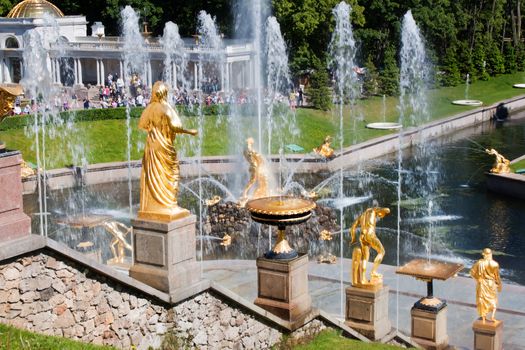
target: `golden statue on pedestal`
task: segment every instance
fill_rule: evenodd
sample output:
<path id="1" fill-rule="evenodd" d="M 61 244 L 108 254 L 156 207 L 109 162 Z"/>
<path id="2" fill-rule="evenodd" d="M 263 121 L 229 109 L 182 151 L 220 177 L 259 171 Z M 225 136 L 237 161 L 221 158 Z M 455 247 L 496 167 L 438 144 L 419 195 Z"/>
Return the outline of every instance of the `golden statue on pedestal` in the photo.
<path id="1" fill-rule="evenodd" d="M 314 152 L 328 159 L 330 159 L 334 157 L 334 151 L 331 147 L 331 143 L 332 139 L 330 135 L 326 136 L 322 144 L 318 147 L 313 149 Z"/>
<path id="2" fill-rule="evenodd" d="M 132 246 L 126 241 L 126 237 L 133 229 L 119 222 L 115 221 L 107 221 L 103 223 L 103 226 L 113 237 L 110 247 L 113 255 L 112 259 L 108 260 L 108 264 L 123 264 L 125 261 L 125 248 L 132 252 Z M 117 246 L 117 249 L 114 247 Z"/>
<path id="3" fill-rule="evenodd" d="M 19 85 L 14 86 L 0 86 L 0 122 L 5 118 L 10 115 L 11 115 L 16 101 L 17 97 L 23 95 L 23 88 Z"/>
<path id="4" fill-rule="evenodd" d="M 168 88 L 163 82 L 158 81 L 153 85 L 151 102 L 142 113 L 138 126 L 148 132 L 142 163 L 140 202 L 140 208 L 137 218 L 164 221 L 169 221 L 189 215 L 189 211 L 178 206 L 177 201 L 179 182 L 179 163 L 174 145 L 174 140 L 177 134 L 197 135 L 197 130 L 185 130 L 177 113 L 167 102 Z"/>
<path id="5" fill-rule="evenodd" d="M 495 316 L 498 300 L 497 293 L 502 291 L 502 286 L 499 271 L 499 264 L 492 259 L 492 252 L 490 248 L 485 248 L 482 253 L 483 258 L 476 262 L 470 271 L 470 275 L 476 280 L 476 297 L 477 311 L 483 322 L 484 322 L 490 312 L 492 312 L 491 318 L 488 319 L 496 322 Z"/>
<path id="6" fill-rule="evenodd" d="M 509 173 L 511 172 L 510 167 L 510 161 L 503 156 L 494 149 L 492 148 L 491 150 L 487 149 L 485 150 L 487 154 L 496 156 L 496 161 L 493 167 L 490 171 L 492 173 L 501 174 L 505 173 Z"/>
<path id="7" fill-rule="evenodd" d="M 352 245 L 356 240 L 356 231 L 359 224 L 361 230 L 359 238 L 359 242 L 360 246 L 353 249 L 352 258 L 352 285 L 356 287 L 365 288 L 377 286 L 382 284 L 382 275 L 376 272 L 383 258 L 385 253 L 384 247 L 376 235 L 375 229 L 377 219 L 382 218 L 390 213 L 390 208 L 373 207 L 365 210 L 354 222 L 350 230 Z M 377 252 L 377 253 L 371 273 L 371 278 L 367 281 L 366 274 L 366 269 L 368 260 L 370 256 L 370 247 Z"/>
<path id="8" fill-rule="evenodd" d="M 239 205 L 243 207 L 249 199 L 255 199 L 268 196 L 268 192 L 267 188 L 268 184 L 268 179 L 264 169 L 264 158 L 257 152 L 253 148 L 254 139 L 250 137 L 246 141 L 246 147 L 244 151 L 244 156 L 249 164 L 249 168 L 250 178 L 248 183 L 244 189 L 239 201 Z M 256 185 L 253 195 L 249 196 L 249 192 L 254 185 Z"/>

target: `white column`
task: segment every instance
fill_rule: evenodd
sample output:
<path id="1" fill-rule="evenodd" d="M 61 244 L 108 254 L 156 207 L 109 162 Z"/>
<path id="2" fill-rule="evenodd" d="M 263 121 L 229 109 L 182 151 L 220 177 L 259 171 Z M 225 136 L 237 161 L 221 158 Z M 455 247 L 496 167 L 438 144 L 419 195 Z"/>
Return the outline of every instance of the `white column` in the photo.
<path id="1" fill-rule="evenodd" d="M 100 60 L 101 74 L 101 85 L 105 85 L 105 69 L 103 59 Z"/>
<path id="2" fill-rule="evenodd" d="M 226 62 L 225 67 L 225 74 L 227 78 L 226 81 L 227 85 L 225 86 L 225 90 L 228 91 L 230 91 L 230 87 L 229 70 L 229 64 L 230 63 Z"/>
<path id="3" fill-rule="evenodd" d="M 74 85 L 78 85 L 78 63 L 76 58 L 73 59 L 74 77 Z"/>
<path id="4" fill-rule="evenodd" d="M 197 89 L 198 87 L 198 65 L 195 61 L 194 66 L 194 89 Z"/>
<path id="5" fill-rule="evenodd" d="M 151 87 L 153 84 L 152 69 L 152 65 L 150 60 L 148 60 L 147 65 L 148 84 L 147 86 Z"/>
<path id="6" fill-rule="evenodd" d="M 119 77 L 124 80 L 124 76 L 123 61 L 121 60 L 119 60 L 119 73 L 120 73 Z"/>
<path id="7" fill-rule="evenodd" d="M 100 86 L 101 85 L 100 80 L 100 63 L 99 59 L 96 59 L 96 64 L 97 80 L 97 86 Z"/>
<path id="8" fill-rule="evenodd" d="M 220 90 L 223 91 L 224 91 L 224 82 L 225 68 L 223 63 L 221 63 L 220 66 Z"/>
<path id="9" fill-rule="evenodd" d="M 21 59 L 19 60 L 20 68 L 20 79 L 23 79 L 24 77 L 24 69 L 23 60 Z M 20 83 L 19 81 L 18 83 Z"/>
<path id="10" fill-rule="evenodd" d="M 55 76 L 56 82 L 57 84 L 61 84 L 60 66 L 60 64 L 59 59 L 55 59 Z"/>
<path id="11" fill-rule="evenodd" d="M 0 59 L 0 83 L 4 83 L 4 59 L 2 59 L 4 58 Z"/>
<path id="12" fill-rule="evenodd" d="M 78 67 L 78 71 L 79 81 L 78 83 L 81 85 L 83 85 L 83 72 L 81 59 L 79 57 L 77 67 Z"/>
<path id="13" fill-rule="evenodd" d="M 173 89 L 177 89 L 177 67 L 175 63 L 172 63 L 172 87 Z"/>

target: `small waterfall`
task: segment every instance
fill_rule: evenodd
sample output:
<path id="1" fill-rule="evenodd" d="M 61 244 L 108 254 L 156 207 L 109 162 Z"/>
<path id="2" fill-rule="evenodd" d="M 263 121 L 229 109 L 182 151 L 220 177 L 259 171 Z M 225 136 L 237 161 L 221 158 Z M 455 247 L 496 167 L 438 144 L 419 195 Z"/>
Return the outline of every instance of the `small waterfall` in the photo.
<path id="1" fill-rule="evenodd" d="M 465 100 L 468 100 L 469 98 L 469 89 L 470 81 L 470 77 L 469 73 L 466 74 L 466 78 L 465 85 L 466 83 L 465 90 Z"/>
<path id="2" fill-rule="evenodd" d="M 335 19 L 335 28 L 329 46 L 329 69 L 331 69 L 333 77 L 335 81 L 335 97 L 338 103 L 339 125 L 339 147 L 342 154 L 344 145 L 344 106 L 345 102 L 353 103 L 359 92 L 359 86 L 354 68 L 355 67 L 356 43 L 353 34 L 352 26 L 350 22 L 351 8 L 346 2 L 342 1 L 331 11 Z M 344 316 L 344 296 L 343 273 L 343 253 L 344 241 L 343 237 L 344 217 L 344 208 L 341 206 L 340 215 L 340 282 L 341 304 L 340 308 L 341 316 Z M 339 194 L 339 200 L 342 201 L 344 197 L 344 180 L 343 169 L 342 165 L 340 169 Z"/>

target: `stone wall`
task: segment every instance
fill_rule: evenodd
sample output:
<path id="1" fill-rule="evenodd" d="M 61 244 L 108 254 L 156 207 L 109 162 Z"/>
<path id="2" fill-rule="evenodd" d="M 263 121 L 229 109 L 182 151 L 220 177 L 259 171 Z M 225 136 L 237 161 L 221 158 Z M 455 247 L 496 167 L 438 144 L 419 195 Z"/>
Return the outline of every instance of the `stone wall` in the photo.
<path id="1" fill-rule="evenodd" d="M 145 349 L 149 346 L 158 347 L 166 333 L 176 335 L 177 339 L 186 340 L 191 347 L 203 349 L 248 348 L 267 348 L 280 342 L 283 332 L 276 327 L 256 319 L 254 315 L 226 300 L 222 300 L 220 295 L 210 291 L 199 294 L 174 306 L 163 303 L 93 272 L 87 268 L 50 251 L 46 250 L 0 263 L 0 321 L 43 334 L 56 335 L 97 344 L 105 344 L 127 349 L 134 344 L 139 349 Z M 292 334 L 292 338 L 310 336 L 327 327 L 320 321 L 314 320 Z"/>

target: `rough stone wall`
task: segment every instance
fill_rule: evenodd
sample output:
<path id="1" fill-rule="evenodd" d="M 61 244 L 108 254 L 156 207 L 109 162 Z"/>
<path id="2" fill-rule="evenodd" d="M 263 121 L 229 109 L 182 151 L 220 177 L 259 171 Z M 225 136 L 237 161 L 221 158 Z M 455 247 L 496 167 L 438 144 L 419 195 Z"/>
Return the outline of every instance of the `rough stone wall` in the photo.
<path id="1" fill-rule="evenodd" d="M 174 334 L 192 348 L 207 349 L 242 349 L 267 348 L 280 342 L 283 334 L 280 330 L 256 319 L 252 314 L 225 301 L 213 293 L 204 292 L 174 306 L 164 304 L 121 285 L 103 276 L 93 274 L 86 268 L 52 253 L 46 251 L 0 263 L 0 321 L 43 334 L 56 335 L 92 343 L 111 345 L 128 350 L 133 344 L 139 349 L 145 349 L 149 346 L 158 347 L 166 333 Z M 292 339 L 313 335 L 326 327 L 321 321 L 315 320 L 291 334 Z"/>

